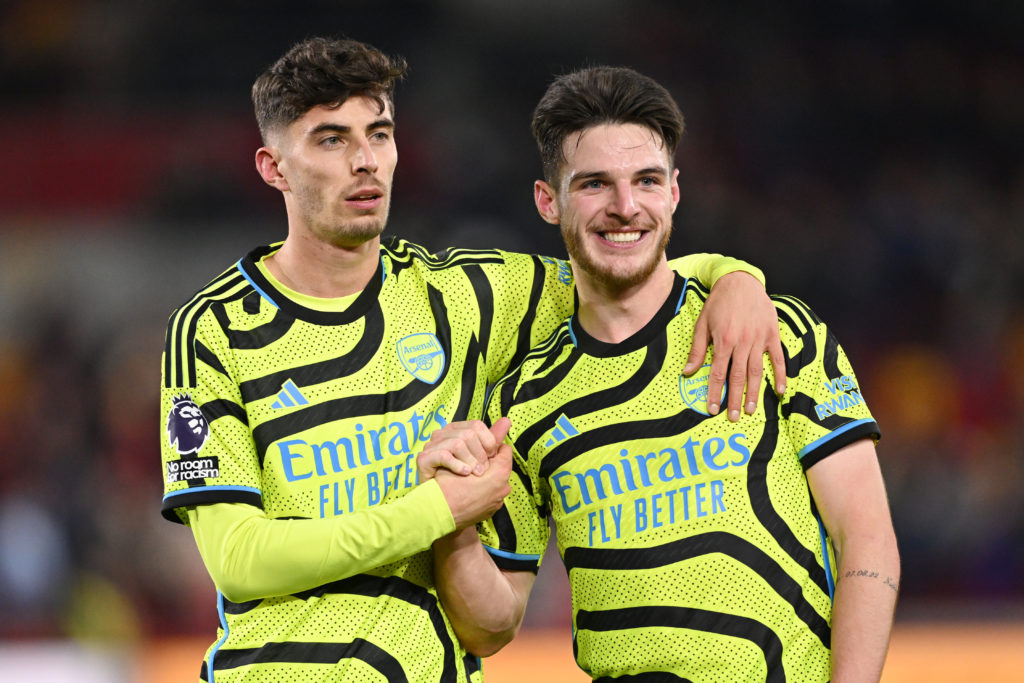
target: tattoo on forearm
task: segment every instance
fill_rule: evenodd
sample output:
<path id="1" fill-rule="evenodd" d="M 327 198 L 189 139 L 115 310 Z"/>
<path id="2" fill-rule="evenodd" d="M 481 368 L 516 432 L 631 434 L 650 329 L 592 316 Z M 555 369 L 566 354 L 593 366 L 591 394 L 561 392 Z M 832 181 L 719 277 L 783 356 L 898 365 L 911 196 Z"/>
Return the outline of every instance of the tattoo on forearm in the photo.
<path id="1" fill-rule="evenodd" d="M 848 570 L 843 576 L 843 578 L 858 577 L 874 579 L 882 579 L 885 585 L 895 592 L 898 592 L 898 583 L 891 577 L 886 577 L 883 579 L 877 571 L 859 569 L 861 570 Z"/>

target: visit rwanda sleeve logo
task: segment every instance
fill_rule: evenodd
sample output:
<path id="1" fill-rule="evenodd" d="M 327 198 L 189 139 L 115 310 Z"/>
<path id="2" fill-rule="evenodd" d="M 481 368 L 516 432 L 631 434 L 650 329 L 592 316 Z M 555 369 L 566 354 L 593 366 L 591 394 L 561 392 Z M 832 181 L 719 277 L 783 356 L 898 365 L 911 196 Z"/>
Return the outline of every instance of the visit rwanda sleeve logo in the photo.
<path id="1" fill-rule="evenodd" d="M 437 337 L 431 333 L 417 333 L 403 338 L 397 342 L 397 349 L 399 357 L 405 369 L 417 379 L 428 384 L 436 383 L 444 371 L 446 359 L 444 351 Z"/>

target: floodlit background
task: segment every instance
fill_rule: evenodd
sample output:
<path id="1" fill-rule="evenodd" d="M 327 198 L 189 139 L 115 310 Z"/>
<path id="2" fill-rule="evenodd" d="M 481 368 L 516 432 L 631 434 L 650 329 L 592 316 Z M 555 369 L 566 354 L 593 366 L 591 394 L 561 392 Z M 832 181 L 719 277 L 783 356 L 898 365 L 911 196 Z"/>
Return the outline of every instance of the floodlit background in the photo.
<path id="1" fill-rule="evenodd" d="M 830 323 L 848 351 L 884 435 L 879 447 L 902 551 L 903 583 L 887 682 L 930 661 L 940 673 L 973 656 L 980 680 L 1012 680 L 981 647 L 1009 656 L 1024 619 L 1024 60 L 1024 4 L 1013 0 L 880 0 L 771 3 L 518 0 L 368 3 L 252 0 L 8 0 L 0 6 L 0 679 L 106 682 L 194 680 L 216 624 L 215 595 L 188 531 L 160 518 L 158 381 L 164 326 L 171 310 L 252 247 L 285 236 L 283 201 L 254 172 L 253 154 L 259 143 L 248 94 L 256 75 L 297 40 L 313 34 L 344 34 L 406 57 L 412 67 L 396 98 L 400 159 L 388 232 L 434 247 L 484 245 L 563 256 L 558 232 L 535 216 L 530 189 L 540 167 L 528 127 L 532 107 L 554 74 L 597 62 L 633 66 L 666 84 L 679 100 L 689 126 L 678 156 L 682 194 L 671 252 L 720 251 L 749 260 L 766 270 L 770 290 L 799 295 Z M 518 662 L 545 661 L 529 644 L 569 646 L 564 570 L 552 555 L 535 590 Z M 915 642 L 926 657 L 910 665 Z"/>

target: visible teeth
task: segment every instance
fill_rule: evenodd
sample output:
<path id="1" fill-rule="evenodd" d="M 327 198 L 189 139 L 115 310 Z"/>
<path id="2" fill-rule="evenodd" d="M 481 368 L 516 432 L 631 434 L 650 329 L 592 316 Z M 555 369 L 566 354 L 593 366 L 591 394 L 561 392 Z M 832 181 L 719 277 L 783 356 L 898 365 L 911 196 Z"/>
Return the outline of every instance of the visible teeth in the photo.
<path id="1" fill-rule="evenodd" d="M 604 238 L 610 241 L 617 242 L 634 242 L 640 239 L 642 232 L 640 231 L 634 231 L 630 232 L 611 232 L 603 233 Z"/>

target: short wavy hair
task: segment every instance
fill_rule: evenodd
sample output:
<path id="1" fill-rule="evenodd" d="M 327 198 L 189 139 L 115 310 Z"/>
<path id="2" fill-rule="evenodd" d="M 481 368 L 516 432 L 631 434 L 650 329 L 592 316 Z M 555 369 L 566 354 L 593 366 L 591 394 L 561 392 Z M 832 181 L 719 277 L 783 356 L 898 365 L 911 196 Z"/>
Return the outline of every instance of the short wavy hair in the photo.
<path id="1" fill-rule="evenodd" d="M 351 96 L 369 96 L 377 102 L 382 113 L 387 103 L 394 109 L 394 92 L 396 84 L 405 74 L 408 66 L 403 58 L 389 56 L 366 43 L 344 38 L 313 37 L 297 43 L 257 78 L 252 88 L 252 99 L 261 136 L 266 144 L 268 134 L 290 124 L 317 105 L 340 106 Z"/>
<path id="2" fill-rule="evenodd" d="M 634 123 L 647 127 L 659 136 L 668 150 L 670 163 L 674 164 L 675 153 L 684 130 L 684 118 L 676 102 L 666 89 L 651 78 L 627 67 L 594 66 L 559 76 L 552 82 L 534 110 L 531 129 L 539 147 L 545 179 L 554 185 L 565 161 L 563 143 L 568 136 L 598 125 Z"/>

